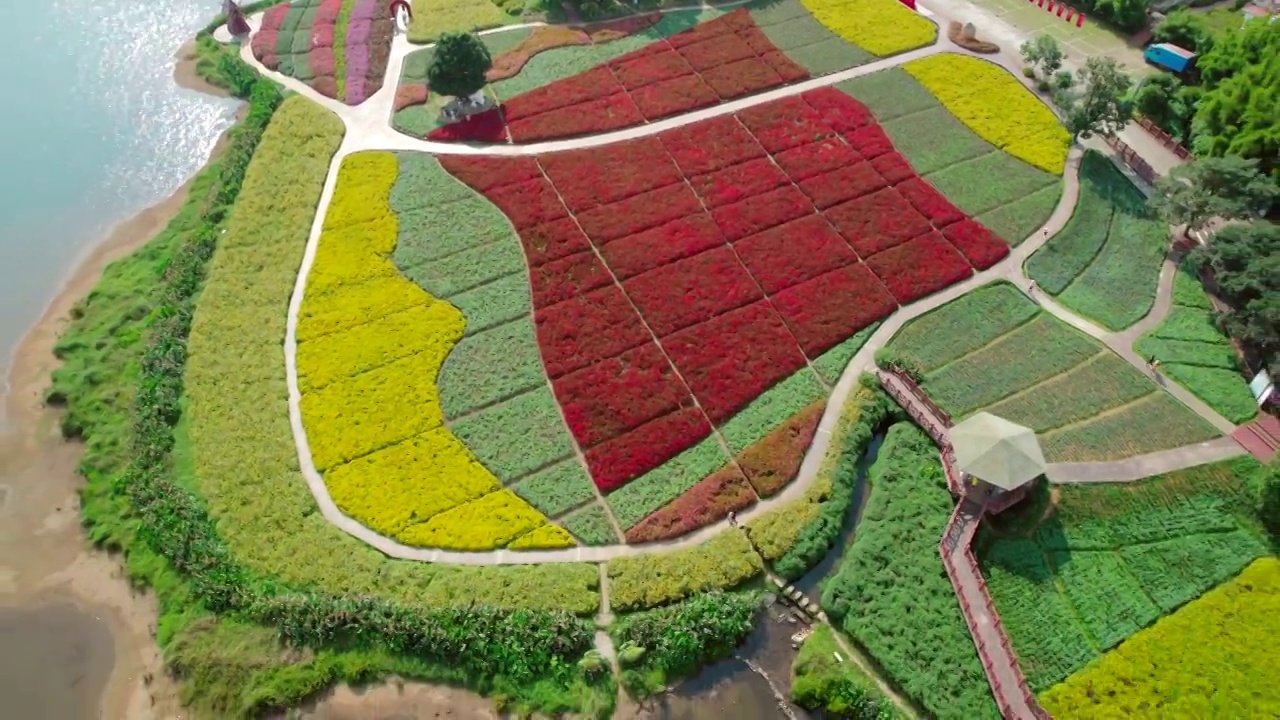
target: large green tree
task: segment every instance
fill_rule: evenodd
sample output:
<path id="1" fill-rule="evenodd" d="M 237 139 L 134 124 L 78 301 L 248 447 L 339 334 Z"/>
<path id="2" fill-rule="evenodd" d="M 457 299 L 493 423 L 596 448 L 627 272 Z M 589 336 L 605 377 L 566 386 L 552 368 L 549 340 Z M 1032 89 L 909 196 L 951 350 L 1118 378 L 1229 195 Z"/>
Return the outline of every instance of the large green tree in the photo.
<path id="1" fill-rule="evenodd" d="M 1233 156 L 1201 158 L 1175 168 L 1169 174 L 1158 179 L 1149 205 L 1169 225 L 1185 225 L 1187 233 L 1201 229 L 1214 217 L 1228 220 L 1253 219 L 1268 210 L 1280 191 L 1272 180 L 1259 172 L 1256 161 Z"/>
<path id="2" fill-rule="evenodd" d="M 1198 60 L 1204 93 L 1198 105 L 1191 127 L 1191 149 L 1198 155 L 1224 156 L 1233 155 L 1257 159 L 1264 173 L 1280 178 L 1280 88 L 1280 22 L 1250 21 L 1241 30 L 1229 33 L 1218 39 L 1211 50 Z"/>
<path id="3" fill-rule="evenodd" d="M 1066 56 L 1060 45 L 1055 38 L 1047 34 L 1043 34 L 1031 40 L 1023 43 L 1020 47 L 1020 52 L 1025 62 L 1044 77 L 1049 78 L 1060 68 Z"/>
<path id="4" fill-rule="evenodd" d="M 439 39 L 428 72 L 428 86 L 432 92 L 457 97 L 470 96 L 484 87 L 487 81 L 485 75 L 492 66 L 492 59 L 487 48 L 475 34 L 464 32 L 444 33 Z"/>
<path id="5" fill-rule="evenodd" d="M 1192 13 L 1185 9 L 1180 8 L 1171 12 L 1167 16 L 1153 31 L 1153 39 L 1158 42 L 1171 43 L 1198 53 L 1205 53 L 1213 47 L 1213 36 L 1206 23 L 1201 16 Z"/>
<path id="6" fill-rule="evenodd" d="M 1066 126 L 1075 138 L 1087 139 L 1094 135 L 1113 138 L 1132 118 L 1132 102 L 1128 96 L 1132 81 L 1113 58 L 1102 56 L 1093 56 L 1077 74 L 1078 90 L 1060 92 L 1056 100 L 1066 113 Z"/>
<path id="7" fill-rule="evenodd" d="M 1228 225 L 1217 232 L 1211 244 L 1194 250 L 1192 261 L 1210 267 L 1215 275 L 1219 294 L 1231 309 L 1224 317 L 1228 332 L 1258 350 L 1264 360 L 1273 359 L 1280 348 L 1280 226 L 1265 222 Z"/>

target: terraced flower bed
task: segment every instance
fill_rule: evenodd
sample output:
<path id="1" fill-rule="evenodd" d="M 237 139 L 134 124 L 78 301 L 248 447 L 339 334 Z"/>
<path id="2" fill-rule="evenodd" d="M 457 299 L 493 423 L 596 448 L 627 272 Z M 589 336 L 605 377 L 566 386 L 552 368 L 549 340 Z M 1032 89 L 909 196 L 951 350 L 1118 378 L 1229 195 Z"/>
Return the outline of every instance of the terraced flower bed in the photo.
<path id="1" fill-rule="evenodd" d="M 1067 226 L 1027 260 L 1026 273 L 1064 305 L 1112 330 L 1121 330 L 1143 318 L 1152 306 L 1168 241 L 1168 228 L 1146 209 L 1144 196 L 1106 157 L 1095 151 L 1088 151 L 1081 161 L 1081 198 Z"/>
<path id="2" fill-rule="evenodd" d="M 1266 470 L 1248 457 L 1170 474 L 1123 486 L 1063 486 L 1053 513 L 1038 523 L 1009 519 L 1010 527 L 1033 527 L 1013 535 L 987 532 L 980 542 L 983 571 L 996 606 L 1033 690 L 1041 691 L 1054 686 L 1161 617 L 1237 574 L 1257 557 L 1267 554 L 1250 489 L 1251 477 Z M 1024 512 L 1040 514 L 1044 508 L 1036 506 Z M 1204 638 L 1197 634 L 1194 645 L 1204 645 Z"/>
<path id="3" fill-rule="evenodd" d="M 1101 345 L 1043 311 L 1010 284 L 1001 282 L 978 289 L 907 324 L 888 345 L 925 375 L 922 386 L 939 405 L 958 419 L 982 409 L 1036 430 L 1049 462 L 1112 460 L 1180 446 L 1217 437 L 1218 431 L 1164 391 L 1149 377 Z"/>
<path id="4" fill-rule="evenodd" d="M 390 52 L 391 39 L 394 29 L 388 3 L 377 0 L 297 0 L 272 7 L 265 12 L 260 30 L 250 39 L 253 56 L 266 67 L 303 82 L 324 95 L 352 105 L 358 105 L 382 87 Z"/>
<path id="5" fill-rule="evenodd" d="M 798 0 L 756 3 L 727 13 L 710 10 L 656 14 L 578 27 L 549 27 L 482 36 L 495 59 L 489 91 L 501 108 L 481 120 L 457 121 L 450 130 L 441 127 L 439 112 L 442 100 L 433 101 L 424 83 L 432 49 L 419 51 L 406 60 L 393 126 L 408 134 L 444 141 L 532 142 L 619 129 L 653 121 L 819 75 L 842 70 L 871 61 L 874 56 L 823 26 Z M 911 13 L 888 0 L 869 0 L 866 12 Z"/>

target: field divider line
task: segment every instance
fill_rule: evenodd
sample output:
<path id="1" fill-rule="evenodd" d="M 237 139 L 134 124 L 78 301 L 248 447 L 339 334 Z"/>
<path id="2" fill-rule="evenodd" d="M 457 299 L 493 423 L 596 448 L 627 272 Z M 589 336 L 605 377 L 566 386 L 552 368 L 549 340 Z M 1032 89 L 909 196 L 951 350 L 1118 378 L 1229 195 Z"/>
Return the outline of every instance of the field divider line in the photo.
<path id="1" fill-rule="evenodd" d="M 1032 313 L 1012 327 L 981 346 L 960 355 L 922 373 L 927 381 L 929 377 L 945 370 L 951 366 L 1006 341 L 1009 336 L 1014 334 L 1026 327 L 1036 320 L 1044 316 L 1043 310 Z"/>

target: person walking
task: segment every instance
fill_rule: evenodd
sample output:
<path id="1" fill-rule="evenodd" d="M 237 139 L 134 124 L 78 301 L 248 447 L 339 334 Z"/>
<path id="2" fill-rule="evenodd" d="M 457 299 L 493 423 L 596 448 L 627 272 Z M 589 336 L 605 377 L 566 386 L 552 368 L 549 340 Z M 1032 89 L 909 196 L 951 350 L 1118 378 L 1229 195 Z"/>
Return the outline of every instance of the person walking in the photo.
<path id="1" fill-rule="evenodd" d="M 1028 295 L 1034 298 L 1036 294 L 1038 288 L 1037 284 L 1035 280 L 1030 280 L 1028 287 Z"/>
<path id="2" fill-rule="evenodd" d="M 728 523 L 730 527 L 734 528 L 738 527 L 736 512 L 730 511 L 728 515 Z"/>

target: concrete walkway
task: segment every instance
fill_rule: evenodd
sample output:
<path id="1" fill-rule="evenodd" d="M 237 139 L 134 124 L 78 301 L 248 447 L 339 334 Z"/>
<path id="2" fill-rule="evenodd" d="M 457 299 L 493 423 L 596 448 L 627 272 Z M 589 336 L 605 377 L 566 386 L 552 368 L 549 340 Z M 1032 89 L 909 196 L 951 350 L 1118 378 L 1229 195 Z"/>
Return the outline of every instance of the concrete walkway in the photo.
<path id="1" fill-rule="evenodd" d="M 335 113 L 346 124 L 346 135 L 330 166 L 290 302 L 284 348 L 289 391 L 289 410 L 301 471 L 326 520 L 391 557 L 408 560 L 467 565 L 531 564 L 553 562 L 595 562 L 693 547 L 726 529 L 726 521 L 704 528 L 678 539 L 639 546 L 580 547 L 562 550 L 465 552 L 409 547 L 380 535 L 342 513 L 330 498 L 326 484 L 313 464 L 300 409 L 301 396 L 296 369 L 297 324 L 306 284 L 341 163 L 348 154 L 369 150 L 411 150 L 433 153 L 519 155 L 598 146 L 649 135 L 842 81 L 943 51 L 960 51 L 941 34 L 937 44 L 855 68 L 658 122 L 594 136 L 526 145 L 473 146 L 417 140 L 401 134 L 389 127 L 396 84 L 391 81 L 357 108 L 321 96 L 305 84 L 261 67 L 246 44 L 241 56 L 257 70 Z M 797 478 L 778 494 L 739 514 L 742 523 L 801 497 L 815 478 L 829 447 L 831 434 L 861 373 L 874 369 L 874 355 L 906 322 L 996 279 L 1006 279 L 1025 289 L 1028 282 L 1022 271 L 1022 262 L 1068 222 L 1079 196 L 1078 171 L 1082 150 L 1077 146 L 1069 153 L 1062 198 L 1047 222 L 1002 261 L 960 283 L 904 307 L 885 321 L 851 360 L 833 390 L 813 442 L 805 456 Z M 417 48 L 400 35 L 394 39 L 387 77 L 397 80 L 407 54 Z M 1093 477 L 1124 476 L 1130 469 L 1122 463 L 1089 463 Z M 1082 330 L 1092 324 L 1059 307 L 1045 307 Z M 1193 450 L 1182 459 L 1191 464 L 1200 464 L 1200 451 Z M 1089 334 L 1104 340 L 1105 332 L 1093 325 Z M 1142 362 L 1129 350 L 1129 362 L 1142 366 Z M 260 23 L 260 16 L 253 17 L 250 25 Z"/>

